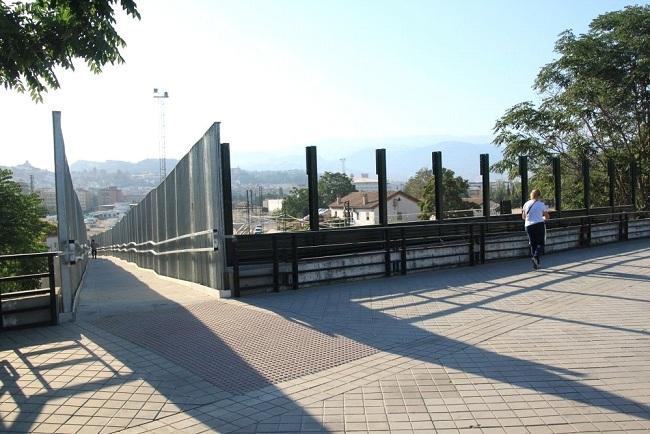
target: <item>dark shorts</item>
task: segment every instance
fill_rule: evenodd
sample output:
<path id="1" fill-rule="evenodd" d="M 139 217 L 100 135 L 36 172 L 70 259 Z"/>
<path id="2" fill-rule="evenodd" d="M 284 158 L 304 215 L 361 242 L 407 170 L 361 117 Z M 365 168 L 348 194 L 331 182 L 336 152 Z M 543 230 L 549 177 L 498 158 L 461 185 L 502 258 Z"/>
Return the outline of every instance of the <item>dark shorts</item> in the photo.
<path id="1" fill-rule="evenodd" d="M 545 241 L 545 223 L 541 222 L 543 223 L 538 223 L 527 226 L 526 230 L 528 237 L 531 251 L 531 255 L 538 256 L 543 253 L 544 249 Z"/>

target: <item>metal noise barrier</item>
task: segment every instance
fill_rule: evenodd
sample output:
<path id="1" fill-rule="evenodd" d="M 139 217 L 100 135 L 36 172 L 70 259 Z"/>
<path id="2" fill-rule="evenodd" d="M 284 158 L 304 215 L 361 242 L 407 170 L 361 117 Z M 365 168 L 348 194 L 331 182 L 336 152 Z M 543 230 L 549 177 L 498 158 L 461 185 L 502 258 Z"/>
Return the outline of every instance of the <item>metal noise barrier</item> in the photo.
<path id="1" fill-rule="evenodd" d="M 58 240 L 61 252 L 60 264 L 62 311 L 67 313 L 72 312 L 75 297 L 86 269 L 89 249 L 83 212 L 73 185 L 66 156 L 61 124 L 61 111 L 52 111 L 53 123 L 56 201 L 58 228 Z"/>
<path id="2" fill-rule="evenodd" d="M 143 200 L 131 208 L 125 216 L 111 229 L 94 237 L 101 255 L 108 254 L 135 263 L 140 267 L 152 269 L 161 275 L 193 282 L 216 289 L 224 289 L 225 250 L 221 148 L 218 123 L 214 123 L 204 135 L 179 162 L 158 187 L 149 192 Z"/>

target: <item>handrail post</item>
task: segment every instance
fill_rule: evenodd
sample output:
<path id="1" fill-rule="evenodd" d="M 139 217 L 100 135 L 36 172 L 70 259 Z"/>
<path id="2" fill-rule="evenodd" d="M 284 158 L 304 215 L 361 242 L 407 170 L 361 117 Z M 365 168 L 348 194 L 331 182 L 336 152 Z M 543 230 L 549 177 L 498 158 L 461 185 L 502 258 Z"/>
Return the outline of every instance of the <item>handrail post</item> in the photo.
<path id="1" fill-rule="evenodd" d="M 474 266 L 475 264 L 475 253 L 474 232 L 474 225 L 470 223 L 469 226 L 469 258 L 470 266 Z"/>
<path id="2" fill-rule="evenodd" d="M 291 237 L 292 257 L 292 289 L 296 290 L 300 286 L 298 281 L 299 277 L 298 268 L 298 252 L 296 234 L 292 233 Z"/>
<path id="3" fill-rule="evenodd" d="M 54 259 L 54 254 L 48 256 L 47 260 L 48 262 L 48 266 L 50 294 L 50 304 L 51 324 L 55 326 L 58 322 L 58 313 L 56 297 L 56 292 Z"/>
<path id="4" fill-rule="evenodd" d="M 278 255 L 277 238 L 277 234 L 272 234 L 271 237 L 272 248 L 273 264 L 273 292 L 279 292 L 279 264 Z"/>
<path id="5" fill-rule="evenodd" d="M 486 257 L 485 240 L 485 232 L 486 228 L 484 222 L 480 222 L 482 223 L 479 223 L 480 227 L 480 263 L 484 265 Z"/>
<path id="6" fill-rule="evenodd" d="M 489 154 L 480 154 L 480 173 L 482 177 L 482 195 L 483 215 L 486 219 L 490 219 L 490 177 L 489 158 Z"/>
<path id="7" fill-rule="evenodd" d="M 408 274 L 407 273 L 407 257 L 406 246 L 405 229 L 403 226 L 400 231 L 401 241 L 401 250 L 400 254 L 401 266 L 400 265 L 401 270 L 400 270 L 402 275 Z"/>
<path id="8" fill-rule="evenodd" d="M 235 298 L 239 298 L 241 294 L 240 293 L 240 273 L 238 253 L 237 245 L 238 245 L 237 237 L 233 235 L 231 246 L 232 257 L 233 279 L 233 287 L 232 296 Z"/>
<path id="9" fill-rule="evenodd" d="M 376 165 L 376 173 L 378 177 L 378 192 L 379 210 L 378 208 L 379 216 L 379 223 L 382 227 L 388 225 L 387 208 L 387 192 L 386 157 L 386 149 L 376 149 L 375 153 Z"/>
<path id="10" fill-rule="evenodd" d="M 385 251 L 384 252 L 385 272 L 385 276 L 390 277 L 391 275 L 391 261 L 390 242 L 389 229 L 385 228 L 384 231 L 384 247 Z"/>
<path id="11" fill-rule="evenodd" d="M 590 212 L 590 205 L 591 205 L 590 201 L 591 197 L 590 186 L 591 186 L 590 181 L 590 163 L 588 157 L 583 157 L 582 162 L 583 189 L 583 199 L 585 212 L 588 216 Z"/>
<path id="12" fill-rule="evenodd" d="M 443 187 L 443 180 L 442 157 L 441 151 L 434 151 L 432 154 L 432 170 L 435 184 L 434 193 L 434 204 L 436 220 L 438 222 L 442 221 L 444 217 L 443 202 L 443 196 L 444 192 Z"/>

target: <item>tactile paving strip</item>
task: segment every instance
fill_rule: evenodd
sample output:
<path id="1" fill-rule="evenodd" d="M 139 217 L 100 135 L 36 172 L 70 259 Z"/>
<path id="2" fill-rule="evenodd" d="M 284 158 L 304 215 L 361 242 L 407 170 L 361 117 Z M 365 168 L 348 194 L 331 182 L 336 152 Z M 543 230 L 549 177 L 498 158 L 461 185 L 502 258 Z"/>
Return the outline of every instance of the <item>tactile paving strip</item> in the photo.
<path id="1" fill-rule="evenodd" d="M 96 325 L 107 331 L 160 354 L 218 387 L 229 392 L 242 393 L 311 374 L 374 354 L 378 350 L 345 337 L 328 334 L 282 317 L 260 311 L 216 301 L 210 301 L 195 305 L 135 314 L 109 316 L 96 321 Z"/>

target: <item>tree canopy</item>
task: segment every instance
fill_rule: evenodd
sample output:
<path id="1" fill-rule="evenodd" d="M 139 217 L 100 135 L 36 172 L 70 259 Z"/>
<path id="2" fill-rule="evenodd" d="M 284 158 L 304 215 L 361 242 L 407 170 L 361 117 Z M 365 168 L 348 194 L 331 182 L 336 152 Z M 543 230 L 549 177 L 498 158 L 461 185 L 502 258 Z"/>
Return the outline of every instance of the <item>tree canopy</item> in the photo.
<path id="1" fill-rule="evenodd" d="M 518 155 L 528 155 L 531 172 L 531 186 L 542 190 L 543 194 L 552 195 L 549 157 L 559 155 L 562 161 L 564 207 L 582 207 L 581 158 L 588 158 L 592 166 L 592 192 L 594 205 L 604 204 L 606 194 L 605 171 L 607 158 L 613 158 L 617 163 L 617 200 L 620 204 L 629 200 L 629 164 L 634 161 L 639 165 L 639 198 L 647 200 L 650 189 L 650 6 L 631 6 L 621 10 L 600 15 L 591 22 L 587 33 L 577 36 L 570 29 L 562 33 L 554 46 L 560 58 L 542 67 L 533 86 L 541 98 L 541 103 L 523 102 L 508 109 L 495 125 L 495 143 L 504 146 L 503 159 L 493 167 L 500 172 L 508 171 L 513 178 L 516 174 Z"/>
<path id="2" fill-rule="evenodd" d="M 294 187 L 287 196 L 283 199 L 282 208 L 283 212 L 290 216 L 298 218 L 302 218 L 308 214 L 309 214 L 308 189 L 306 188 L 300 188 Z"/>
<path id="3" fill-rule="evenodd" d="M 20 185 L 11 180 L 11 171 L 0 168 L 0 223 L 0 255 L 41 252 L 46 250 L 45 239 L 47 235 L 55 230 L 54 226 L 42 220 L 45 215 L 45 210 L 40 198 L 34 194 L 23 194 Z M 27 274 L 42 271 L 42 261 L 25 261 L 15 262 L 3 261 L 0 265 L 0 274 Z M 31 281 L 22 282 L 0 284 L 0 292 L 9 289 L 32 289 L 37 282 Z"/>
<path id="4" fill-rule="evenodd" d="M 136 3 L 132 0 L 40 0 L 7 3 L 2 0 L 0 6 L 0 84 L 9 89 L 14 89 L 20 92 L 28 91 L 34 101 L 42 101 L 42 94 L 50 88 L 59 89 L 60 85 L 55 72 L 55 68 L 74 69 L 74 58 L 84 59 L 92 72 L 99 73 L 106 64 L 124 63 L 119 50 L 127 45 L 115 30 L 114 4 L 119 4 L 126 14 L 139 19 Z"/>
<path id="5" fill-rule="evenodd" d="M 435 212 L 434 194 L 435 190 L 435 179 L 433 176 L 432 171 L 426 168 L 421 168 L 405 184 L 404 191 L 408 194 L 420 199 L 421 219 L 429 219 Z M 460 176 L 456 176 L 454 171 L 443 167 L 443 205 L 444 211 L 457 210 L 465 210 L 475 206 L 462 200 L 468 195 L 469 182 Z"/>
<path id="6" fill-rule="evenodd" d="M 352 179 L 345 174 L 337 172 L 335 173 L 325 171 L 319 179 L 318 189 L 319 191 L 319 200 L 321 207 L 327 207 L 331 203 L 335 201 L 337 197 L 342 197 L 356 190 L 356 189 L 352 183 Z"/>

